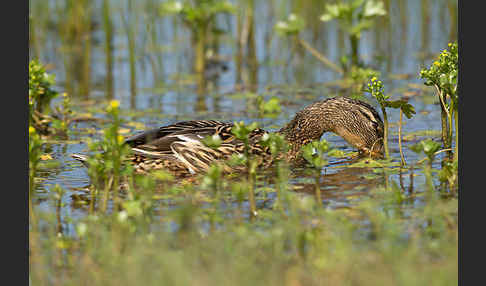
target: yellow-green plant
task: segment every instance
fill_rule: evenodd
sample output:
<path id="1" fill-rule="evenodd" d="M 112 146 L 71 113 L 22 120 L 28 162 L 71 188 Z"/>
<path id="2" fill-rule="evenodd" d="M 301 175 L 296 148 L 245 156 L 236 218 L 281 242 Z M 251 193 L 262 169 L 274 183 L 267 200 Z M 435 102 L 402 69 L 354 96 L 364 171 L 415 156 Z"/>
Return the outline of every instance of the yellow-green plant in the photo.
<path id="1" fill-rule="evenodd" d="M 50 87 L 55 83 L 54 75 L 50 75 L 46 72 L 44 67 L 36 60 L 32 60 L 29 64 L 29 124 L 35 128 L 39 132 L 46 134 L 48 133 L 48 126 L 50 121 L 47 115 L 50 111 L 50 104 L 53 98 L 57 97 L 60 94 Z"/>
<path id="2" fill-rule="evenodd" d="M 380 77 L 380 72 L 371 68 L 367 68 L 356 66 L 351 66 L 349 74 L 350 83 L 351 87 L 350 86 L 351 97 L 357 99 L 363 99 L 363 88 L 370 78 L 376 77 Z"/>
<path id="3" fill-rule="evenodd" d="M 277 97 L 273 97 L 271 98 L 267 101 L 266 102 L 261 94 L 257 98 L 257 103 L 259 111 L 259 114 L 264 117 L 268 117 L 273 118 L 277 117 L 280 113 L 281 112 L 280 99 Z"/>
<path id="4" fill-rule="evenodd" d="M 390 158 L 388 144 L 388 124 L 389 126 L 388 117 L 386 111 L 386 107 L 394 108 L 398 108 L 410 119 L 415 113 L 414 107 L 406 101 L 401 99 L 399 100 L 389 100 L 390 96 L 385 94 L 383 82 L 379 80 L 374 76 L 369 84 L 368 82 L 368 87 L 365 91 L 370 93 L 373 97 L 375 97 L 379 104 L 383 115 L 384 131 L 383 145 L 384 147 L 386 160 Z"/>
<path id="5" fill-rule="evenodd" d="M 458 156 L 458 111 L 457 104 L 458 100 L 457 89 L 458 61 L 458 48 L 457 43 L 448 43 L 448 49 L 443 50 L 429 68 L 425 68 L 420 71 L 420 78 L 425 80 L 424 84 L 428 86 L 434 86 L 438 96 L 441 108 L 442 143 L 444 148 L 451 148 L 452 142 L 452 131 L 453 117 L 455 122 L 455 152 L 454 156 L 456 160 Z"/>
<path id="6" fill-rule="evenodd" d="M 123 164 L 131 150 L 128 145 L 124 144 L 124 138 L 119 131 L 122 121 L 119 108 L 120 103 L 116 100 L 112 100 L 106 109 L 108 115 L 112 122 L 104 131 L 104 136 L 101 141 L 90 142 L 89 147 L 92 151 L 97 151 L 99 152 L 88 158 L 87 162 L 89 167 L 88 170 L 90 177 L 98 188 L 104 182 L 104 188 L 103 209 L 106 210 L 110 189 L 114 192 L 113 197 L 116 204 L 118 204 L 118 194 L 120 177 L 129 175 L 133 173 L 133 167 L 129 164 Z"/>
<path id="7" fill-rule="evenodd" d="M 72 112 L 70 98 L 66 92 L 62 94 L 63 99 L 61 105 L 53 108 L 51 106 L 51 101 L 55 98 L 59 96 L 58 92 L 51 87 L 55 84 L 55 76 L 47 73 L 44 66 L 34 59 L 29 64 L 29 125 L 36 129 L 36 131 L 44 135 L 61 132 L 66 134 L 68 125 Z"/>

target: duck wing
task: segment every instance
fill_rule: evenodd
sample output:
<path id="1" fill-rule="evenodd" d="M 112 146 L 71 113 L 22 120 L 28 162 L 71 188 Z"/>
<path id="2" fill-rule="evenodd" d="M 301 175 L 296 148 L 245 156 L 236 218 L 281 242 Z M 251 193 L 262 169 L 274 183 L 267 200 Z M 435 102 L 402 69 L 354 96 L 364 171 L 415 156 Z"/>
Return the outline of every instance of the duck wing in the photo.
<path id="1" fill-rule="evenodd" d="M 235 137 L 231 131 L 233 124 L 218 121 L 208 120 L 209 121 L 186 121 L 150 130 L 128 138 L 125 142 L 131 146 L 135 155 L 154 159 L 172 157 L 183 163 L 186 168 L 193 174 L 198 172 L 207 170 L 213 161 L 229 159 L 233 153 L 242 153 L 244 146 L 243 142 Z M 222 142 L 219 147 L 213 148 L 206 146 L 203 142 L 204 138 L 215 135 L 216 134 L 221 138 Z M 255 143 L 256 138 L 262 135 L 266 132 L 260 129 L 256 129 L 250 135 Z"/>
<path id="2" fill-rule="evenodd" d="M 185 121 L 161 127 L 148 130 L 135 135 L 130 137 L 125 140 L 125 143 L 133 147 L 145 144 L 150 142 L 151 143 L 157 140 L 176 133 L 181 134 L 211 133 L 220 131 L 221 132 L 225 131 L 225 129 L 231 129 L 232 124 L 219 121 L 211 120 L 197 120 L 193 121 Z M 231 135 L 231 132 L 228 133 Z"/>

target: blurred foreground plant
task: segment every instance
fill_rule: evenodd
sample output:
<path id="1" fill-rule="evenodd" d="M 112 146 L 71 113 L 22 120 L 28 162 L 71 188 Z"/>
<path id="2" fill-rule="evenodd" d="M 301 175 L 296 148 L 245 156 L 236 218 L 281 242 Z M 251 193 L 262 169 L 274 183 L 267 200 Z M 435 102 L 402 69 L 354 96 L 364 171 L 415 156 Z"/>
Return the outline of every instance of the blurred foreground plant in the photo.
<path id="1" fill-rule="evenodd" d="M 120 103 L 116 100 L 112 100 L 106 109 L 108 117 L 113 121 L 104 131 L 104 135 L 101 140 L 94 142 L 89 142 L 89 150 L 99 152 L 88 158 L 87 163 L 89 167 L 88 172 L 96 188 L 103 186 L 104 190 L 103 206 L 103 210 L 106 210 L 110 189 L 114 192 L 113 196 L 115 204 L 118 204 L 118 193 L 120 178 L 134 173 L 132 164 L 123 164 L 126 160 L 131 151 L 130 147 L 124 143 L 124 139 L 119 131 L 122 120 L 119 115 L 120 112 L 119 107 Z"/>
<path id="2" fill-rule="evenodd" d="M 55 98 L 59 96 L 59 93 L 52 88 L 55 82 L 54 75 L 50 75 L 45 71 L 45 67 L 41 65 L 38 61 L 32 60 L 29 64 L 29 125 L 36 129 L 36 131 L 44 135 L 55 133 L 67 134 L 67 129 L 72 111 L 69 96 L 65 93 L 61 94 L 63 95 L 62 108 L 56 106 L 53 110 L 51 107 L 51 101 Z"/>
<path id="3" fill-rule="evenodd" d="M 34 127 L 29 126 L 28 132 L 29 140 L 29 211 L 31 223 L 35 225 L 34 213 L 32 203 L 32 197 L 35 186 L 35 178 L 40 160 L 40 157 L 42 153 L 41 146 L 42 148 L 42 142 Z"/>
<path id="4" fill-rule="evenodd" d="M 283 198 L 284 194 L 287 190 L 286 188 L 288 177 L 289 170 L 287 162 L 283 160 L 281 154 L 285 154 L 289 149 L 290 147 L 285 139 L 281 134 L 275 133 L 268 133 L 262 136 L 261 144 L 269 149 L 272 157 L 271 161 L 273 162 L 275 172 L 275 176 L 276 182 L 275 181 L 276 192 L 277 196 L 276 209 L 283 211 Z"/>
<path id="5" fill-rule="evenodd" d="M 324 157 L 328 151 L 330 146 L 328 142 L 324 138 L 320 141 L 314 141 L 302 147 L 303 156 L 314 168 L 314 178 L 315 184 L 314 184 L 316 200 L 318 206 L 322 206 L 322 201 L 320 189 L 320 182 L 321 172 L 323 167 L 329 163 Z"/>
<path id="6" fill-rule="evenodd" d="M 240 122 L 235 122 L 233 127 L 231 131 L 235 136 L 238 139 L 242 140 L 244 143 L 244 151 L 243 158 L 246 165 L 246 169 L 248 173 L 248 185 L 249 187 L 248 192 L 250 207 L 250 217 L 256 217 L 257 213 L 256 208 L 256 204 L 254 192 L 254 188 L 256 179 L 256 175 L 257 163 L 254 159 L 250 151 L 250 145 L 249 136 L 251 132 L 258 128 L 258 123 L 254 121 L 251 125 L 247 125 L 242 121 Z"/>

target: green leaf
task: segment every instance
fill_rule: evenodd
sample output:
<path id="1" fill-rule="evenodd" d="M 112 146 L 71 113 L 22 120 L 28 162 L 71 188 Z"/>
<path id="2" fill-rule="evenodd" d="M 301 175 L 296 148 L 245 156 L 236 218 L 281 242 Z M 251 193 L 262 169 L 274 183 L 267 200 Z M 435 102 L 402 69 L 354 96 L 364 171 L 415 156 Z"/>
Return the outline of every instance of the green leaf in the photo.
<path id="1" fill-rule="evenodd" d="M 254 130 L 259 127 L 257 122 L 253 122 L 253 123 L 249 125 L 244 125 L 246 124 L 242 121 L 239 122 L 234 122 L 234 125 L 232 129 L 232 133 L 239 139 L 244 140 L 248 139 L 248 135 Z"/>
<path id="2" fill-rule="evenodd" d="M 211 148 L 217 148 L 221 145 L 222 141 L 219 135 L 217 134 L 215 134 L 211 136 L 206 136 L 202 141 L 205 145 Z"/>
<path id="3" fill-rule="evenodd" d="M 309 163 L 315 167 L 320 168 L 328 164 L 328 161 L 321 157 L 328 151 L 329 147 L 329 143 L 325 140 L 321 140 L 323 141 L 314 141 L 302 147 L 303 156 Z"/>
<path id="4" fill-rule="evenodd" d="M 321 15 L 320 18 L 321 21 L 326 22 L 331 20 L 335 18 L 330 14 L 328 13 Z"/>
<path id="5" fill-rule="evenodd" d="M 162 5 L 160 11 L 162 15 L 177 14 L 182 12 L 184 7 L 183 3 L 182 3 L 179 1 L 171 1 L 160 4 Z"/>
<path id="6" fill-rule="evenodd" d="M 325 12 L 322 16 L 321 14 L 320 20 L 326 22 L 324 21 L 329 21 L 335 18 L 339 18 L 339 17 L 342 13 L 342 5 L 341 7 L 337 4 L 329 4 L 327 5 L 326 6 L 326 14 Z"/>
<path id="7" fill-rule="evenodd" d="M 351 27 L 350 31 L 348 32 L 352 35 L 357 35 L 359 38 L 360 36 L 361 31 L 365 30 L 373 26 L 373 21 L 371 20 L 361 20 L 359 23 Z"/>
<path id="8" fill-rule="evenodd" d="M 431 139 L 429 139 L 419 142 L 422 144 L 424 153 L 428 156 L 430 157 L 434 155 L 434 153 L 438 151 L 440 149 L 441 145 L 440 143 L 436 142 Z"/>
<path id="9" fill-rule="evenodd" d="M 262 102 L 262 103 L 260 106 L 260 108 L 263 114 L 277 114 L 281 112 L 280 99 L 277 97 L 272 97 L 271 99 L 266 102 Z"/>
<path id="10" fill-rule="evenodd" d="M 419 141 L 419 143 L 409 146 L 409 149 L 418 154 L 420 154 L 423 150 L 423 146 Z"/>
<path id="11" fill-rule="evenodd" d="M 275 30 L 282 36 L 286 36 L 298 34 L 299 32 L 305 28 L 305 21 L 299 16 L 293 13 L 291 13 L 288 17 L 286 21 L 278 21 L 274 27 Z"/>
<path id="12" fill-rule="evenodd" d="M 363 11 L 363 16 L 366 17 L 370 17 L 383 16 L 387 14 L 387 13 L 384 7 L 384 3 L 380 1 L 367 1 L 364 6 Z"/>
<path id="13" fill-rule="evenodd" d="M 401 99 L 399 100 L 391 101 L 387 101 L 385 102 L 387 107 L 394 108 L 400 108 L 407 118 L 409 119 L 416 113 L 413 106 L 406 101 L 406 100 Z"/>

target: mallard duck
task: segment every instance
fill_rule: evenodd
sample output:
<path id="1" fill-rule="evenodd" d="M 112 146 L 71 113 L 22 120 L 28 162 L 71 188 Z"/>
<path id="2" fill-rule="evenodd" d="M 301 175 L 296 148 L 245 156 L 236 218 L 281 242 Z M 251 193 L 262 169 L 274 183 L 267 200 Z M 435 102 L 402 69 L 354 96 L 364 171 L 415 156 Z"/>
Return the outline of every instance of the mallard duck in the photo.
<path id="1" fill-rule="evenodd" d="M 244 153 L 244 143 L 232 134 L 233 123 L 210 120 L 197 120 L 180 122 L 146 131 L 128 138 L 124 142 L 132 148 L 133 154 L 131 160 L 138 172 L 144 172 L 156 169 L 166 169 L 182 177 L 192 175 L 206 171 L 212 162 L 228 159 L 234 154 Z M 332 132 L 340 136 L 362 154 L 382 154 L 383 123 L 379 115 L 373 107 L 362 101 L 341 96 L 313 103 L 297 113 L 291 121 L 277 132 L 284 136 L 290 146 L 289 151 L 282 156 L 289 162 L 302 162 L 301 147 L 313 141 L 320 139 L 324 132 Z M 266 166 L 271 165 L 269 148 L 261 145 L 260 141 L 267 131 L 259 128 L 252 131 L 249 135 L 249 152 L 261 158 L 260 163 Z M 203 143 L 204 138 L 217 134 L 221 138 L 221 144 L 216 148 L 212 148 Z M 73 154 L 73 158 L 83 161 L 87 160 L 84 155 Z M 227 170 L 232 169 L 226 166 Z"/>

